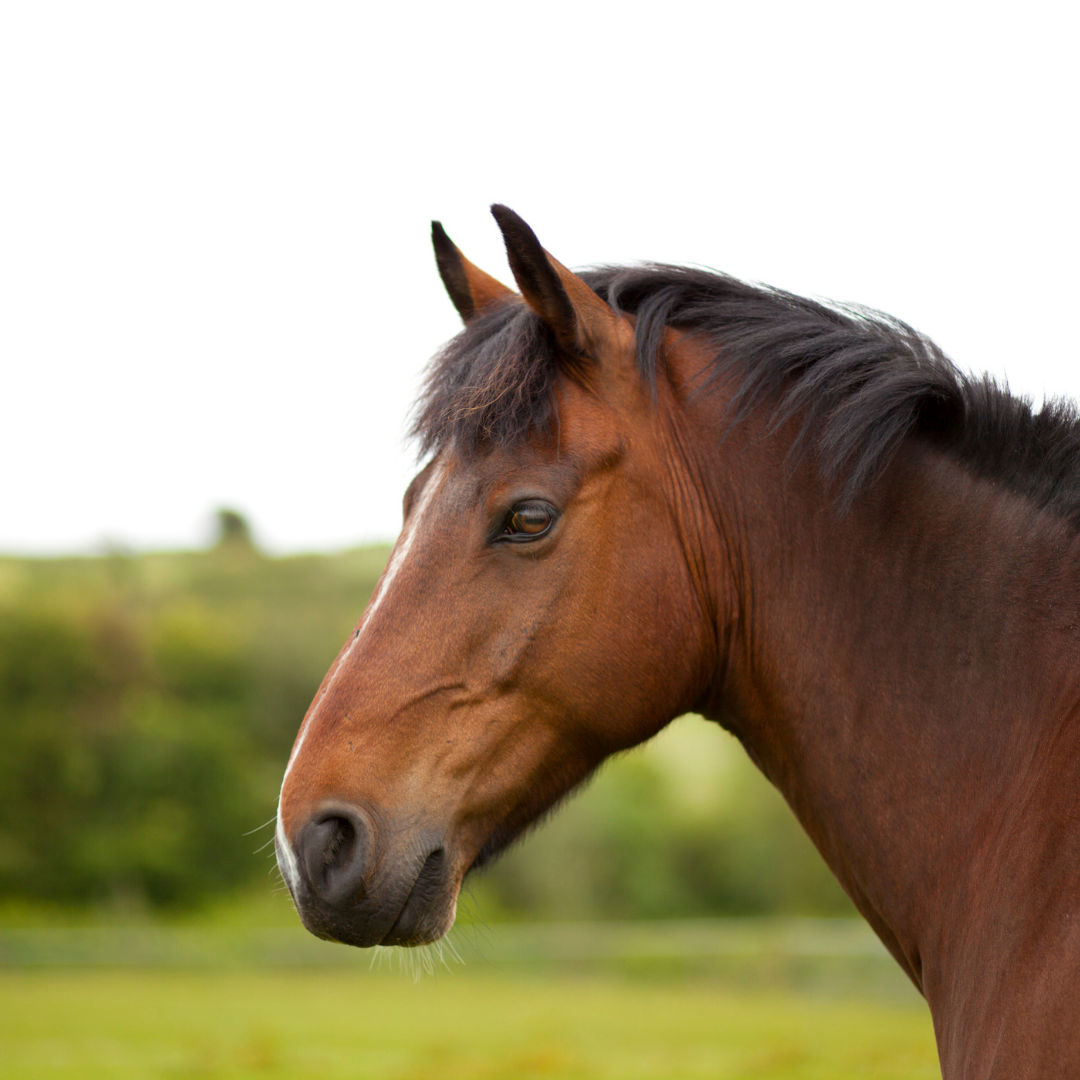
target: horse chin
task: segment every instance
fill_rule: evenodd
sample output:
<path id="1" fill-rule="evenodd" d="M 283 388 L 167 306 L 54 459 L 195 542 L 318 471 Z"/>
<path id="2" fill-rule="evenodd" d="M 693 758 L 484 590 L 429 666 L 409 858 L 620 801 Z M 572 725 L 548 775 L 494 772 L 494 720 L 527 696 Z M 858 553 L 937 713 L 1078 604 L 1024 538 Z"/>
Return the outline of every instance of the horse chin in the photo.
<path id="1" fill-rule="evenodd" d="M 329 904 L 304 888 L 294 894 L 294 903 L 302 923 L 309 932 L 322 939 L 362 948 L 381 946 L 414 947 L 435 942 L 445 936 L 455 921 L 460 881 L 455 883 L 426 877 L 423 870 L 405 896 L 390 900 L 368 895 L 355 904 Z"/>
<path id="2" fill-rule="evenodd" d="M 379 926 L 367 920 L 351 918 L 348 913 L 332 912 L 298 906 L 303 924 L 307 930 L 322 939 L 361 948 L 380 946 L 414 947 L 436 942 L 445 936 L 454 923 L 456 912 L 456 897 L 438 911 L 430 909 L 407 921 L 397 920 L 391 928 L 384 933 Z"/>

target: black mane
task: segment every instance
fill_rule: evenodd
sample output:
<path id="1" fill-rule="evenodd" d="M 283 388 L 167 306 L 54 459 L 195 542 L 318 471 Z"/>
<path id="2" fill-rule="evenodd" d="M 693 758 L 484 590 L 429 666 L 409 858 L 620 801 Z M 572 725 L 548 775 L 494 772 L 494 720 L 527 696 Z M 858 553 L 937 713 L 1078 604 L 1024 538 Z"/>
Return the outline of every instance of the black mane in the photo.
<path id="1" fill-rule="evenodd" d="M 856 306 L 833 306 L 708 271 L 664 265 L 605 267 L 580 276 L 617 310 L 637 316 L 637 363 L 645 383 L 655 387 L 665 326 L 688 330 L 707 343 L 715 357 L 701 389 L 727 375 L 738 380 L 728 415 L 735 423 L 761 402 L 773 407 L 776 425 L 798 413 L 803 420 L 793 452 L 813 447 L 824 474 L 839 483 L 841 505 L 847 505 L 880 474 L 904 438 L 915 433 L 930 437 L 979 474 L 993 479 L 1080 527 L 1080 417 L 1074 403 L 1055 398 L 1035 412 L 1029 399 L 1015 397 L 988 376 L 973 378 L 960 371 L 931 340 L 890 316 Z M 413 428 L 423 453 L 452 443 L 465 453 L 493 445 L 509 447 L 537 431 L 549 430 L 554 418 L 554 385 L 566 365 L 549 330 L 529 308 L 514 300 L 473 321 L 434 358 Z"/>

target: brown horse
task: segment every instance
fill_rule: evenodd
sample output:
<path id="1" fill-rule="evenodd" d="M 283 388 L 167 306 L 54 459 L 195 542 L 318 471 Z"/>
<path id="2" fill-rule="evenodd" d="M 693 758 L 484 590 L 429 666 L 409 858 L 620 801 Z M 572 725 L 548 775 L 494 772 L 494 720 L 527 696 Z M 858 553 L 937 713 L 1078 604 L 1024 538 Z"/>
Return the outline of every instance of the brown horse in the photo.
<path id="1" fill-rule="evenodd" d="M 909 326 L 873 312 L 821 304 L 712 273 L 658 265 L 573 274 L 544 252 L 530 228 L 508 208 L 494 206 L 520 296 L 468 262 L 435 223 L 438 268 L 466 327 L 435 359 L 414 427 L 429 461 L 404 495 L 404 528 L 373 598 L 322 684 L 299 732 L 281 791 L 277 858 L 304 924 L 317 935 L 360 946 L 430 942 L 449 929 L 463 877 L 496 855 L 613 753 L 644 741 L 681 713 L 696 711 L 730 729 L 787 800 L 847 892 L 931 1005 L 945 1077 L 1080 1077 L 1080 425 L 1072 408 L 1055 402 L 1036 412 L 989 381 L 969 379 Z"/>

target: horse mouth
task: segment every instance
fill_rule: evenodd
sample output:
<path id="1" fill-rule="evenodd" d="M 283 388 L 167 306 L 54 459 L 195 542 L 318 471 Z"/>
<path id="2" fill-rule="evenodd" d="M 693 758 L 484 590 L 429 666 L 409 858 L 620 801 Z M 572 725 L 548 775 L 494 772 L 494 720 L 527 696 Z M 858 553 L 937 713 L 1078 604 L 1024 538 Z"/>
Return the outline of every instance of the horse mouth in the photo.
<path id="1" fill-rule="evenodd" d="M 452 924 L 456 906 L 456 890 L 451 887 L 447 852 L 441 847 L 429 852 L 411 883 L 395 887 L 391 881 L 352 898 L 320 896 L 306 880 L 291 890 L 296 909 L 305 928 L 322 939 L 356 947 L 367 948 L 375 945 L 412 947 L 433 942 L 444 936 Z"/>
<path id="2" fill-rule="evenodd" d="M 440 847 L 428 855 L 399 913 L 390 930 L 379 944 L 407 946 L 424 944 L 443 936 L 445 929 L 433 935 L 430 927 L 426 925 L 425 916 L 435 907 L 447 888 L 445 865 L 447 860 L 445 850 Z"/>

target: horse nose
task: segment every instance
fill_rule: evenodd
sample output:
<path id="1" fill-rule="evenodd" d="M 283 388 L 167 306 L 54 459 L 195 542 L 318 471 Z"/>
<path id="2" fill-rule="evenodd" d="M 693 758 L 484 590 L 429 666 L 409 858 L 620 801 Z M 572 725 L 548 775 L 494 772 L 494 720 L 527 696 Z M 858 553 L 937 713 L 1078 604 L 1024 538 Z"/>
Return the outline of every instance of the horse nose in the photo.
<path id="1" fill-rule="evenodd" d="M 335 906 L 357 902 L 364 894 L 365 877 L 371 858 L 372 839 L 370 826 L 360 811 L 348 805 L 336 805 L 317 813 L 302 829 L 296 843 L 297 862 L 309 888 L 320 899 Z"/>

